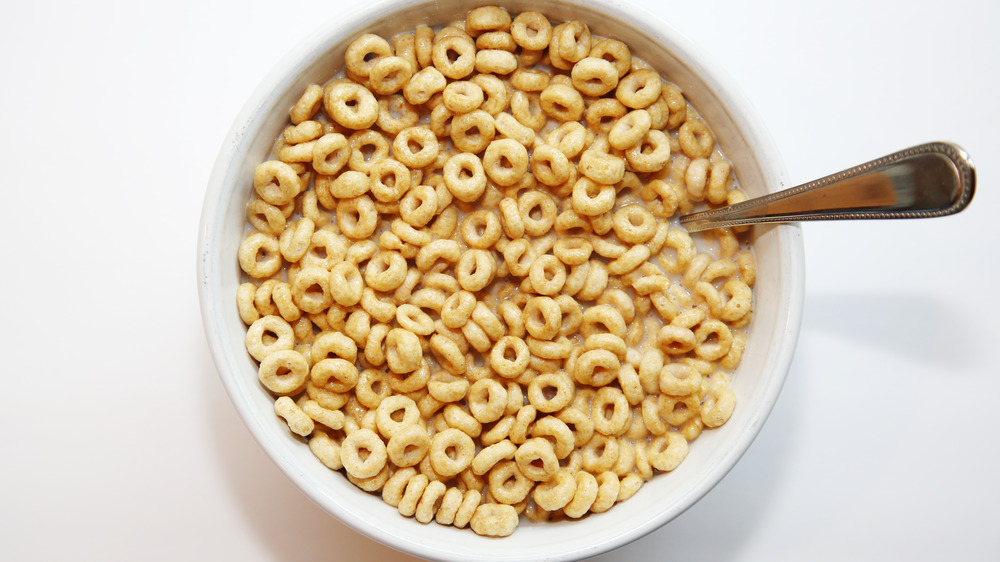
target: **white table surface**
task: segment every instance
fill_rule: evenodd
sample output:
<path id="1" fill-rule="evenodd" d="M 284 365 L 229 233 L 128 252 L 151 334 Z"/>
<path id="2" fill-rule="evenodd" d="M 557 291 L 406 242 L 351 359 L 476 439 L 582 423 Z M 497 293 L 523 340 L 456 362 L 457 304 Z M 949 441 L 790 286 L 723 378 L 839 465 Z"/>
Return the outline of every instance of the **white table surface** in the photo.
<path id="1" fill-rule="evenodd" d="M 43 1 L 6 3 L 0 43 L 0 192 L 3 208 L 0 243 L 0 343 L 3 379 L 0 407 L 0 558 L 8 560 L 410 560 L 350 530 L 318 509 L 279 472 L 246 431 L 222 388 L 204 340 L 195 285 L 196 233 L 205 185 L 219 147 L 235 115 L 259 80 L 299 37 L 355 3 L 338 0 L 137 3 L 103 0 L 81 3 Z M 1000 119 L 999 4 L 991 0 L 898 2 L 849 0 L 831 2 L 646 1 L 646 7 L 702 45 L 740 83 L 769 125 L 794 181 L 806 181 L 923 141 L 950 140 L 962 144 L 978 163 L 979 190 L 969 210 L 957 216 L 923 221 L 806 224 L 807 277 L 806 308 L 799 349 L 779 403 L 751 450 L 715 490 L 672 524 L 600 560 L 995 560 L 1000 558 L 1000 446 L 998 290 Z"/>

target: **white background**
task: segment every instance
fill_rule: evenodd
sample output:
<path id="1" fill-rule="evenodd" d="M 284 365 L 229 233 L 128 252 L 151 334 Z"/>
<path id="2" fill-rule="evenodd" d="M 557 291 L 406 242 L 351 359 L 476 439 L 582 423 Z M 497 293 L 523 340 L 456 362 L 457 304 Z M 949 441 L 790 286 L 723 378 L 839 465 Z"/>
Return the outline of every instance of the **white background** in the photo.
<path id="1" fill-rule="evenodd" d="M 0 297 L 0 558 L 11 560 L 250 560 L 411 559 L 356 534 L 314 506 L 271 463 L 241 424 L 217 376 L 203 336 L 195 282 L 196 233 L 206 181 L 224 136 L 252 89 L 300 36 L 357 4 L 341 0 L 131 2 L 39 2 L 5 2 L 0 44 Z M 651 0 L 640 3 L 702 46 L 744 89 L 770 127 L 794 182 L 804 182 L 927 140 L 952 140 L 964 146 L 978 163 L 979 191 L 969 210 L 957 216 L 932 220 L 804 225 L 808 278 L 801 342 L 780 402 L 752 448 L 719 487 L 675 522 L 601 560 L 995 560 L 1000 558 L 1000 444 L 1000 367 L 997 362 L 1000 199 L 997 194 L 1000 114 L 999 4 L 991 0 L 898 2 L 847 0 L 821 3 Z"/>

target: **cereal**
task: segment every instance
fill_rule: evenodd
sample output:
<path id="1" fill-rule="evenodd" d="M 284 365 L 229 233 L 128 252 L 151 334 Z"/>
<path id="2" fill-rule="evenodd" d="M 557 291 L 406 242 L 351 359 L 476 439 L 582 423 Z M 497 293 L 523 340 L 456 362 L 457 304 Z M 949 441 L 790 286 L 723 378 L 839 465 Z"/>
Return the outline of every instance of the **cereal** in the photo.
<path id="1" fill-rule="evenodd" d="M 486 536 L 506 537 L 513 533 L 517 524 L 518 516 L 513 506 L 500 504 L 483 504 L 478 507 L 471 519 L 472 529 L 478 534 Z"/>
<path id="2" fill-rule="evenodd" d="M 348 474 L 357 478 L 367 478 L 375 476 L 386 466 L 387 456 L 385 445 L 381 438 L 372 430 L 362 428 L 348 434 L 342 442 L 340 452 L 343 465 Z"/>
<path id="3" fill-rule="evenodd" d="M 335 85 L 325 92 L 324 106 L 331 117 L 340 125 L 349 129 L 359 130 L 368 128 L 374 124 L 377 118 L 379 109 L 377 101 L 371 91 L 361 85 L 347 82 L 342 82 Z"/>
<path id="4" fill-rule="evenodd" d="M 457 475 L 468 467 L 472 462 L 475 452 L 475 444 L 470 436 L 458 429 L 450 428 L 434 435 L 431 442 L 428 455 L 435 472 L 445 477 Z"/>
<path id="5" fill-rule="evenodd" d="M 324 465 L 419 523 L 435 522 L 498 538 L 514 533 L 522 512 L 530 521 L 585 517 L 631 498 L 650 477 L 677 469 L 702 431 L 726 424 L 737 407 L 730 377 L 744 355 L 758 269 L 742 227 L 693 236 L 670 222 L 675 213 L 745 200 L 734 168 L 720 151 L 713 133 L 675 84 L 633 56 L 625 42 L 597 36 L 584 21 L 552 22 L 543 14 L 483 5 L 441 29 L 423 25 L 391 38 L 365 33 L 349 43 L 340 77 L 307 86 L 292 107 L 270 158 L 254 168 L 246 234 L 236 254 L 245 281 L 236 290 L 237 310 L 247 329 L 245 344 L 277 414 Z"/>
<path id="6" fill-rule="evenodd" d="M 303 437 L 308 436 L 314 431 L 315 425 L 313 421 L 292 399 L 287 396 L 281 396 L 275 401 L 274 408 L 276 414 L 285 419 L 291 431 Z"/>

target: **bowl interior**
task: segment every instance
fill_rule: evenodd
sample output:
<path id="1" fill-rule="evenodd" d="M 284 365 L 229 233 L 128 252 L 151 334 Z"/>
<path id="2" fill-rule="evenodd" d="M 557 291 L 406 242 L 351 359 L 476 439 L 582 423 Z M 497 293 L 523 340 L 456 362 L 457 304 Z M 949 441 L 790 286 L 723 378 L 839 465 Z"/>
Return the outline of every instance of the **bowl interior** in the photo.
<path id="1" fill-rule="evenodd" d="M 780 391 L 792 357 L 800 321 L 804 278 L 800 228 L 793 225 L 757 227 L 753 237 L 758 266 L 754 319 L 749 332 L 745 356 L 732 382 L 740 402 L 731 420 L 720 429 L 705 432 L 692 445 L 690 454 L 676 471 L 653 478 L 636 496 L 604 513 L 569 522 L 532 524 L 524 520 L 509 539 L 490 539 L 450 527 L 419 524 L 325 468 L 273 413 L 273 400 L 257 381 L 257 368 L 244 349 L 245 328 L 235 308 L 235 294 L 242 276 L 235 256 L 244 232 L 245 206 L 251 195 L 253 167 L 265 158 L 287 120 L 288 111 L 308 84 L 325 82 L 341 68 L 347 44 L 360 33 L 371 32 L 388 37 L 423 23 L 434 25 L 448 23 L 478 4 L 457 0 L 437 0 L 411 3 L 397 0 L 373 5 L 362 13 L 332 21 L 308 37 L 264 79 L 238 117 L 221 150 L 208 187 L 199 235 L 198 279 L 205 329 L 220 376 L 243 420 L 264 449 L 279 467 L 318 504 L 354 529 L 397 549 L 428 558 L 460 560 L 568 559 L 596 555 L 640 537 L 673 519 L 707 493 L 734 465 L 758 433 Z M 724 153 L 730 158 L 743 189 L 752 197 L 777 190 L 786 184 L 783 163 L 750 105 L 700 51 L 670 27 L 634 6 L 611 0 L 581 3 L 552 0 L 511 0 L 503 3 L 510 11 L 538 10 L 553 20 L 581 19 L 598 35 L 619 39 L 681 89 L 714 131 Z"/>

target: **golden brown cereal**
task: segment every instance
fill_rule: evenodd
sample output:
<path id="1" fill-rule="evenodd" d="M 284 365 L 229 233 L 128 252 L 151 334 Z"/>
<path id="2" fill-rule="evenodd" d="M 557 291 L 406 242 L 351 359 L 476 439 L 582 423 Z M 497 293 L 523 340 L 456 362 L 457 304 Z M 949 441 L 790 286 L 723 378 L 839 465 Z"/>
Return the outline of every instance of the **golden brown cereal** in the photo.
<path id="1" fill-rule="evenodd" d="M 471 463 L 475 454 L 475 445 L 470 436 L 457 429 L 449 428 L 434 435 L 428 454 L 431 463 L 436 473 L 446 477 L 456 475 L 466 469 Z"/>
<path id="2" fill-rule="evenodd" d="M 616 88 L 619 80 L 618 71 L 613 63 L 603 58 L 588 56 L 577 62 L 572 68 L 571 75 L 574 87 L 582 94 L 593 97 L 600 97 L 610 92 Z"/>
<path id="3" fill-rule="evenodd" d="M 563 459 L 569 456 L 573 452 L 575 445 L 575 437 L 568 425 L 555 416 L 543 416 L 535 421 L 530 431 L 530 435 L 535 438 L 541 437 L 546 439 L 554 448 L 554 452 L 557 458 Z"/>
<path id="4" fill-rule="evenodd" d="M 461 502 L 457 510 L 452 524 L 458 528 L 463 528 L 468 525 L 476 510 L 482 500 L 482 496 L 480 491 L 476 489 L 468 489 L 464 494 Z"/>
<path id="5" fill-rule="evenodd" d="M 731 416 L 734 410 L 736 399 L 735 394 L 729 386 L 725 384 L 718 384 L 712 386 L 701 408 L 701 417 L 706 427 L 717 427 L 725 423 Z"/>
<path id="6" fill-rule="evenodd" d="M 594 387 L 599 387 L 607 384 L 616 379 L 621 365 L 615 354 L 607 350 L 596 349 L 583 352 L 577 360 L 573 374 L 578 383 Z"/>
<path id="7" fill-rule="evenodd" d="M 290 203 L 301 190 L 301 182 L 295 171 L 289 164 L 275 160 L 271 160 L 258 165 L 255 170 L 253 182 L 257 195 L 266 202 L 276 206 L 282 206 Z"/>
<path id="8" fill-rule="evenodd" d="M 377 101 L 371 91 L 359 84 L 347 83 L 337 83 L 325 92 L 324 105 L 326 110 L 337 123 L 349 129 L 359 130 L 371 127 L 377 119 L 379 107 Z"/>
<path id="9" fill-rule="evenodd" d="M 410 61 L 400 56 L 386 56 L 378 59 L 371 67 L 369 71 L 369 81 L 372 90 L 375 94 L 384 95 L 393 94 L 401 90 L 414 74 L 414 68 Z"/>
<path id="10" fill-rule="evenodd" d="M 486 188 L 486 175 L 483 161 L 473 153 L 463 152 L 448 159 L 444 168 L 444 180 L 449 192 L 459 201 L 472 202 L 479 198 Z"/>
<path id="11" fill-rule="evenodd" d="M 554 225 L 556 217 L 557 208 L 555 203 L 549 195 L 540 190 L 528 190 L 521 194 L 518 199 L 517 204 L 520 220 L 524 227 L 524 234 L 533 237 L 539 237 L 545 235 Z"/>
<path id="12" fill-rule="evenodd" d="M 465 23 L 465 31 L 470 35 L 475 37 L 485 32 L 492 31 L 509 31 L 511 24 L 511 17 L 507 10 L 501 7 L 495 6 L 484 6 L 473 9 L 466 14 Z"/>
<path id="13" fill-rule="evenodd" d="M 548 254 L 544 254 L 535 259 L 529 269 L 529 278 L 532 284 L 533 289 L 538 293 L 544 295 L 555 295 L 562 289 L 566 281 L 566 270 L 564 265 L 556 256 Z"/>
<path id="14" fill-rule="evenodd" d="M 443 499 L 447 489 L 446 485 L 440 481 L 434 481 L 429 483 L 422 493 L 414 514 L 415 519 L 421 523 L 429 523 L 434 517 Z"/>
<path id="15" fill-rule="evenodd" d="M 559 469 L 559 462 L 551 442 L 543 437 L 537 437 L 523 441 L 514 454 L 515 461 L 521 474 L 530 479 L 537 482 L 543 482 L 549 480 Z"/>
<path id="16" fill-rule="evenodd" d="M 278 395 L 291 395 L 299 392 L 304 388 L 309 371 L 308 363 L 300 352 L 292 350 L 276 350 L 269 353 L 261 361 L 259 371 L 259 380 L 271 392 Z"/>
<path id="17" fill-rule="evenodd" d="M 322 101 L 324 92 L 322 86 L 316 84 L 312 84 L 306 88 L 302 95 L 290 111 L 290 119 L 293 124 L 298 124 L 310 119 L 315 115 L 322 105 Z"/>
<path id="18" fill-rule="evenodd" d="M 390 461 L 397 466 L 402 467 L 416 466 L 424 457 L 429 449 L 430 443 L 430 437 L 425 428 L 414 423 L 399 428 L 389 440 L 386 446 L 387 454 Z"/>
<path id="19" fill-rule="evenodd" d="M 333 302 L 329 287 L 329 272 L 323 267 L 305 267 L 296 274 L 291 283 L 292 297 L 296 306 L 305 313 L 316 314 L 328 309 Z"/>
<path id="20" fill-rule="evenodd" d="M 395 135 L 404 129 L 416 125 L 420 118 L 420 113 L 414 105 L 407 101 L 405 96 L 401 94 L 393 94 L 379 98 L 378 103 L 379 113 L 374 125 L 391 135 Z"/>
<path id="21" fill-rule="evenodd" d="M 474 71 L 476 59 L 476 51 L 474 42 L 466 35 L 450 34 L 442 37 L 440 34 L 435 38 L 432 50 L 432 59 L 434 66 L 447 78 L 456 80 L 465 78 Z"/>
<path id="22" fill-rule="evenodd" d="M 537 69 L 519 68 L 514 71 L 510 77 L 510 82 L 512 86 L 518 90 L 528 92 L 541 92 L 549 85 L 550 77 L 549 73 L 543 70 Z"/>
<path id="23" fill-rule="evenodd" d="M 400 328 L 391 328 L 387 334 L 384 342 L 386 363 L 392 373 L 409 373 L 419 369 L 422 358 L 422 347 L 418 336 L 411 331 Z"/>
<path id="24" fill-rule="evenodd" d="M 515 461 L 505 460 L 496 464 L 488 473 L 488 490 L 492 498 L 502 504 L 513 505 L 523 501 L 534 486 L 534 482 L 523 475 L 520 471 Z"/>
<path id="25" fill-rule="evenodd" d="M 659 417 L 668 425 L 678 427 L 682 427 L 689 421 L 697 415 L 699 408 L 700 394 L 690 394 L 682 397 L 674 397 L 666 395 L 662 395 L 658 397 L 657 402 L 659 409 Z"/>
<path id="26" fill-rule="evenodd" d="M 338 133 L 330 133 L 320 137 L 313 146 L 312 155 L 312 166 L 317 173 L 328 175 L 335 175 L 347 164 L 351 151 L 347 138 Z"/>
<path id="27" fill-rule="evenodd" d="M 286 127 L 282 134 L 282 138 L 286 144 L 285 147 L 314 140 L 322 135 L 324 131 L 324 127 L 322 123 L 312 120 L 308 120 L 294 125 Z"/>
<path id="28" fill-rule="evenodd" d="M 499 504 L 482 504 L 477 507 L 470 521 L 472 529 L 478 534 L 487 536 L 504 537 L 511 535 L 517 525 L 518 517 L 515 508 L 509 505 Z"/>
<path id="29" fill-rule="evenodd" d="M 606 185 L 614 185 L 623 179 L 625 171 L 625 162 L 623 158 L 594 149 L 588 149 L 583 152 L 578 165 L 580 173 L 599 184 Z"/>
<path id="30" fill-rule="evenodd" d="M 353 170 L 368 174 L 375 163 L 389 156 L 390 147 L 389 143 L 382 134 L 374 130 L 365 129 L 354 132 L 348 139 L 352 151 L 348 161 L 349 167 Z"/>
<path id="31" fill-rule="evenodd" d="M 541 374 L 533 378 L 529 384 L 527 393 L 529 402 L 541 412 L 550 413 L 560 411 L 571 403 L 575 394 L 575 385 L 573 379 L 564 372 Z"/>
<path id="32" fill-rule="evenodd" d="M 649 446 L 649 461 L 652 466 L 658 470 L 663 471 L 670 471 L 676 468 L 684 459 L 687 455 L 689 450 L 687 441 L 681 434 L 671 431 L 653 440 Z"/>
<path id="33" fill-rule="evenodd" d="M 384 371 L 373 369 L 364 369 L 359 375 L 358 381 L 354 389 L 354 394 L 362 405 L 368 408 L 377 408 L 381 401 L 385 398 L 389 396 L 392 390 L 388 383 L 388 376 Z"/>
<path id="34" fill-rule="evenodd" d="M 457 114 L 467 113 L 479 108 L 485 99 L 482 87 L 474 82 L 465 80 L 452 82 L 443 89 L 442 101 L 449 110 Z"/>
<path id="35" fill-rule="evenodd" d="M 586 109 L 585 119 L 590 130 L 596 133 L 608 134 L 617 121 L 628 112 L 628 108 L 616 99 L 610 98 L 601 98 L 591 102 Z"/>
<path id="36" fill-rule="evenodd" d="M 535 141 L 535 132 L 531 129 L 523 125 L 514 117 L 510 113 L 504 112 L 499 112 L 494 119 L 494 123 L 496 132 L 503 136 L 517 141 L 526 147 L 530 147 Z"/>
<path id="37" fill-rule="evenodd" d="M 500 383 L 493 379 L 486 378 L 476 381 L 470 388 L 467 398 L 469 409 L 476 420 L 482 423 L 489 423 L 497 420 L 504 415 L 507 403 L 507 391 Z"/>
<path id="38" fill-rule="evenodd" d="M 339 358 L 328 358 L 317 361 L 310 370 L 310 380 L 315 385 L 336 392 L 348 392 L 357 384 L 359 374 L 354 362 Z"/>
<path id="39" fill-rule="evenodd" d="M 408 102 L 415 105 L 419 105 L 427 103 L 432 97 L 445 89 L 447 85 L 447 80 L 440 70 L 432 66 L 428 66 L 413 74 L 403 87 L 403 95 Z"/>
<path id="40" fill-rule="evenodd" d="M 248 235 L 241 244 L 239 250 L 239 262 L 242 270 L 253 278 L 266 278 L 278 272 L 282 265 L 282 258 L 278 239 L 272 235 L 266 234 L 258 231 Z"/>
<path id="41" fill-rule="evenodd" d="M 526 148 L 520 143 L 513 139 L 496 139 L 489 143 L 485 150 L 482 162 L 483 169 L 492 181 L 502 186 L 512 186 L 527 172 L 529 160 Z"/>
<path id="42" fill-rule="evenodd" d="M 521 407 L 516 413 L 514 422 L 510 429 L 509 436 L 510 440 L 519 445 L 524 443 L 527 439 L 530 428 L 536 417 L 537 411 L 534 407 L 529 404 Z"/>
<path id="43" fill-rule="evenodd" d="M 326 466 L 332 470 L 340 470 L 343 466 L 340 460 L 340 446 L 330 438 L 328 434 L 323 431 L 316 429 L 309 440 L 309 448 L 318 459 Z"/>
<path id="44" fill-rule="evenodd" d="M 591 242 L 583 237 L 568 237 L 557 240 L 553 247 L 553 252 L 557 258 L 565 264 L 571 266 L 579 265 L 588 261 L 593 250 L 593 246 Z"/>
<path id="45" fill-rule="evenodd" d="M 510 100 L 512 95 L 511 86 L 496 76 L 488 74 L 477 74 L 470 80 L 482 88 L 485 98 L 480 108 L 495 116 L 509 108 Z"/>
<path id="46" fill-rule="evenodd" d="M 418 24 L 414 30 L 414 55 L 420 68 L 429 67 L 432 63 L 432 52 L 433 42 L 435 35 L 434 30 L 425 24 Z"/>
<path id="47" fill-rule="evenodd" d="M 611 128 L 608 133 L 608 141 L 611 146 L 620 150 L 626 150 L 636 145 L 644 138 L 651 128 L 652 122 L 649 112 L 643 109 L 638 109 L 630 112 L 622 116 Z"/>
<path id="48" fill-rule="evenodd" d="M 274 408 L 276 414 L 285 419 L 289 427 L 292 432 L 304 437 L 308 436 L 313 432 L 315 425 L 313 421 L 292 399 L 287 396 L 281 396 L 275 401 Z"/>
<path id="49" fill-rule="evenodd" d="M 612 39 L 603 38 L 593 42 L 589 56 L 606 60 L 612 63 L 615 67 L 619 78 L 623 77 L 632 69 L 632 60 L 630 50 L 626 44 Z"/>
<path id="50" fill-rule="evenodd" d="M 513 53 L 517 50 L 517 45 L 508 31 L 488 31 L 476 37 L 476 46 L 478 50 L 484 50 L 495 49 L 507 51 Z"/>
<path id="51" fill-rule="evenodd" d="M 302 411 L 310 417 L 314 421 L 320 423 L 329 428 L 336 430 L 344 427 L 345 416 L 342 411 L 334 409 L 327 409 L 314 400 L 310 399 L 304 401 L 301 406 Z"/>
<path id="52" fill-rule="evenodd" d="M 284 229 L 286 224 L 286 218 L 279 208 L 260 199 L 254 199 L 248 204 L 247 213 L 247 219 L 254 228 L 262 233 L 274 235 L 280 235 Z"/>
<path id="53" fill-rule="evenodd" d="M 353 41 L 348 47 L 345 57 L 346 69 L 353 74 L 366 79 L 373 65 L 383 57 L 392 56 L 392 46 L 383 38 L 374 34 L 364 34 Z"/>
<path id="54" fill-rule="evenodd" d="M 649 69 L 641 69 L 633 71 L 622 78 L 618 83 L 615 93 L 616 98 L 627 107 L 634 109 L 640 109 L 648 107 L 660 97 L 662 90 L 662 84 L 660 76 L 654 71 Z"/>
<path id="55" fill-rule="evenodd" d="M 591 416 L 594 423 L 595 431 L 605 435 L 619 435 L 623 433 L 631 421 L 631 410 L 629 404 L 621 390 L 610 386 L 599 388 L 593 399 Z"/>
<path id="56" fill-rule="evenodd" d="M 245 324 L 250 325 L 260 318 L 260 313 L 255 306 L 254 300 L 257 290 L 257 286 L 249 282 L 241 284 L 237 290 L 237 305 L 241 319 Z"/>
<path id="57" fill-rule="evenodd" d="M 573 209 L 581 215 L 592 217 L 600 215 L 609 211 L 613 208 L 616 197 L 616 192 L 613 185 L 603 184 L 598 183 L 586 177 L 581 177 L 573 187 L 571 200 Z"/>
<path id="58" fill-rule="evenodd" d="M 415 515 L 420 500 L 429 483 L 429 479 L 427 475 L 423 474 L 414 474 L 404 481 L 402 494 L 398 494 L 397 490 L 393 490 L 390 505 L 394 500 L 400 514 L 406 517 L 410 517 Z"/>
<path id="59" fill-rule="evenodd" d="M 521 124 L 537 132 L 543 128 L 547 121 L 547 117 L 541 106 L 538 93 L 532 92 L 525 92 L 518 90 L 513 92 L 510 101 L 510 107 L 511 113 L 517 120 Z"/>
<path id="60" fill-rule="evenodd" d="M 359 429 L 347 435 L 341 445 L 340 452 L 341 458 L 344 468 L 348 473 L 356 478 L 369 478 L 376 475 L 385 468 L 387 460 L 385 445 L 375 432 L 368 429 Z"/>
<path id="61" fill-rule="evenodd" d="M 506 438 L 494 443 L 486 446 L 477 454 L 472 463 L 471 467 L 475 474 L 482 475 L 488 473 L 495 466 L 502 461 L 512 459 L 518 447 Z"/>
<path id="62" fill-rule="evenodd" d="M 452 120 L 450 131 L 450 137 L 456 149 L 466 153 L 480 153 L 494 140 L 496 130 L 493 117 L 484 110 L 473 110 L 472 111 L 456 115 Z"/>
<path id="63" fill-rule="evenodd" d="M 576 20 L 558 24 L 553 30 L 553 35 L 549 50 L 549 55 L 552 66 L 564 70 L 570 69 L 574 63 L 586 56 L 590 52 L 591 38 L 589 28 L 582 22 Z"/>
<path id="64" fill-rule="evenodd" d="M 261 317 L 249 326 L 245 340 L 246 349 L 255 360 L 261 361 L 273 352 L 292 350 L 294 346 L 294 333 L 288 322 L 277 316 L 270 315 Z"/>
<path id="65" fill-rule="evenodd" d="M 576 157 L 591 141 L 587 139 L 592 138 L 592 134 L 580 122 L 566 122 L 556 128 L 547 135 L 545 142 L 550 145 L 557 147 L 567 158 L 571 159 Z"/>
<path id="66" fill-rule="evenodd" d="M 488 249 L 498 242 L 502 233 L 501 221 L 495 213 L 485 210 L 479 210 L 470 214 L 462 221 L 460 229 L 463 240 L 472 248 L 483 249 Z"/>
<path id="67" fill-rule="evenodd" d="M 663 169 L 670 159 L 671 151 L 670 137 L 658 129 L 650 129 L 640 141 L 625 151 L 625 156 L 633 170 L 640 172 L 656 172 Z"/>
<path id="68" fill-rule="evenodd" d="M 419 68 L 416 53 L 416 40 L 415 33 L 403 33 L 395 36 L 391 39 L 393 51 L 395 55 L 405 58 L 411 65 L 414 71 Z"/>
<path id="69" fill-rule="evenodd" d="M 448 487 L 441 499 L 438 509 L 435 515 L 435 520 L 438 524 L 445 525 L 450 525 L 454 523 L 458 510 L 462 503 L 463 497 L 462 491 L 456 487 Z"/>
<path id="70" fill-rule="evenodd" d="M 573 165 L 565 155 L 555 147 L 543 144 L 534 147 L 531 157 L 531 170 L 540 183 L 554 187 L 565 183 L 571 178 Z"/>
<path id="71" fill-rule="evenodd" d="M 552 36 L 552 27 L 549 21 L 543 14 L 536 12 L 522 12 L 515 17 L 510 26 L 510 32 L 515 42 L 524 49 L 538 51 L 548 47 Z"/>
<path id="72" fill-rule="evenodd" d="M 480 291 L 493 281 L 496 270 L 496 261 L 492 253 L 474 248 L 465 251 L 455 265 L 456 278 L 459 284 L 464 290 L 472 292 Z"/>
<path id="73" fill-rule="evenodd" d="M 701 374 L 691 366 L 678 363 L 671 363 L 663 367 L 659 374 L 659 385 L 661 390 L 666 394 L 674 396 L 684 396 L 692 393 L 696 391 L 701 387 L 702 381 Z"/>
<path id="74" fill-rule="evenodd" d="M 582 517 L 628 499 L 654 474 L 674 470 L 687 454 L 687 442 L 731 419 L 736 401 L 728 376 L 741 362 L 752 312 L 756 266 L 742 227 L 693 237 L 669 222 L 676 213 L 744 200 L 733 165 L 716 149 L 714 136 L 677 86 L 639 59 L 621 41 L 597 37 L 583 21 L 550 22 L 543 14 L 483 5 L 437 31 L 424 24 L 390 38 L 364 33 L 347 47 L 343 77 L 305 87 L 268 159 L 253 170 L 254 195 L 246 209 L 249 229 L 237 253 L 246 280 L 237 289 L 237 310 L 247 327 L 246 348 L 279 415 L 323 464 L 423 524 L 432 520 L 494 537 L 511 535 L 522 512 L 532 521 Z"/>
<path id="75" fill-rule="evenodd" d="M 490 74 L 507 75 L 515 71 L 518 67 L 518 62 L 516 56 L 510 51 L 499 49 L 483 49 L 476 52 L 475 61 L 475 71 L 485 74 Z"/>
<path id="76" fill-rule="evenodd" d="M 590 473 L 585 471 L 579 471 L 575 473 L 576 483 L 576 487 L 573 498 L 563 509 L 564 513 L 569 517 L 574 518 L 579 518 L 589 512 L 597 499 L 599 488 L 598 482 L 596 477 Z"/>
<path id="77" fill-rule="evenodd" d="M 375 411 L 375 424 L 380 434 L 389 440 L 399 432 L 411 425 L 415 425 L 421 418 L 415 402 L 409 397 L 402 395 L 392 395 L 382 400 Z"/>
<path id="78" fill-rule="evenodd" d="M 680 143 L 680 147 L 684 154 L 691 158 L 706 158 L 711 155 L 714 147 L 714 137 L 703 122 L 695 119 L 686 121 L 680 128 L 678 139 Z"/>
<path id="79" fill-rule="evenodd" d="M 576 490 L 576 479 L 574 473 L 568 469 L 559 469 L 551 479 L 536 486 L 532 495 L 535 502 L 540 507 L 548 511 L 553 511 L 563 508 L 572 500 Z"/>
<path id="80" fill-rule="evenodd" d="M 567 122 L 580 120 L 584 113 L 584 103 L 580 92 L 568 85 L 562 84 L 551 84 L 539 94 L 539 103 L 545 114 L 559 121 Z"/>

